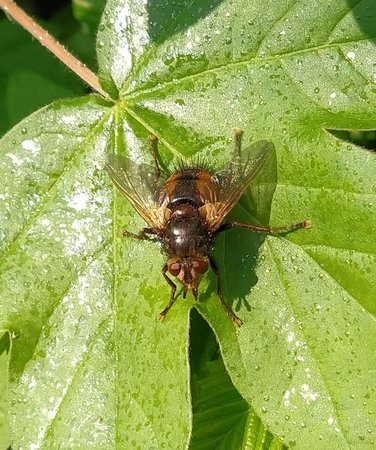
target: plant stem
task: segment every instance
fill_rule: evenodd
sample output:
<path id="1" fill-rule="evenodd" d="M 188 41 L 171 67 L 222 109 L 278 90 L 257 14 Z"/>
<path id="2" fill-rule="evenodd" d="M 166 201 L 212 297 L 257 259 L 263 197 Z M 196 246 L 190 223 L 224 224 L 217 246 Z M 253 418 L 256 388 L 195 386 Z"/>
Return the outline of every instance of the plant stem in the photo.
<path id="1" fill-rule="evenodd" d="M 99 81 L 97 76 L 80 61 L 76 58 L 45 30 L 41 27 L 28 15 L 11 0 L 0 0 L 0 7 L 8 15 L 23 27 L 39 41 L 44 46 L 49 50 L 62 62 L 75 73 L 95 91 L 107 99 L 109 99 L 108 95 L 100 86 Z"/>

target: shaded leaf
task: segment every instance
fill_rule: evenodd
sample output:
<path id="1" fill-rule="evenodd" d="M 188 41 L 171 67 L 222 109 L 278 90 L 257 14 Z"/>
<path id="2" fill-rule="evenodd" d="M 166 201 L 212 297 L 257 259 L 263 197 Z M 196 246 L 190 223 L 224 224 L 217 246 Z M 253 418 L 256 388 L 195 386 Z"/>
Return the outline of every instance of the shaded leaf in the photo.
<path id="1" fill-rule="evenodd" d="M 73 13 L 75 17 L 79 22 L 87 25 L 92 33 L 95 33 L 97 30 L 100 18 L 104 7 L 106 2 L 103 0 L 72 0 L 72 7 Z"/>
<path id="2" fill-rule="evenodd" d="M 222 360 L 219 355 L 212 351 L 211 359 L 208 352 L 212 345 L 213 340 L 211 334 L 206 337 L 209 327 L 202 324 L 202 319 L 196 317 L 196 313 L 192 313 L 192 328 L 191 332 L 193 341 L 191 345 L 191 352 L 197 355 L 203 348 L 202 337 L 206 344 L 204 348 L 207 355 L 201 358 L 200 362 L 193 365 L 194 373 L 191 381 L 192 389 L 192 398 L 193 420 L 192 440 L 190 444 L 190 450 L 229 449 L 281 449 L 285 448 L 278 439 L 274 438 L 265 428 L 260 420 L 252 409 L 236 390 L 231 382 Z M 193 335 L 193 331 L 201 331 L 201 342 Z"/>
<path id="3" fill-rule="evenodd" d="M 0 131 L 1 135 L 24 117 L 36 109 L 58 98 L 69 97 L 83 92 L 83 85 L 75 76 L 64 68 L 61 63 L 35 41 L 18 25 L 1 18 L 0 35 L 0 49 L 1 59 L 0 72 L 1 84 L 0 91 L 2 99 L 0 106 Z"/>

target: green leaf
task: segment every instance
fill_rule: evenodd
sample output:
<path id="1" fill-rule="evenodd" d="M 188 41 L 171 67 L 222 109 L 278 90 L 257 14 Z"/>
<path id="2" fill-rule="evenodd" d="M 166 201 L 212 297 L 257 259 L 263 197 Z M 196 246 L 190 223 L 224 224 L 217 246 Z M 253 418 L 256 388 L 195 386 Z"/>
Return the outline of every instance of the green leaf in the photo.
<path id="1" fill-rule="evenodd" d="M 190 450 L 219 450 L 244 448 L 255 449 L 282 449 L 286 448 L 267 431 L 258 417 L 236 390 L 230 381 L 222 361 L 214 361 L 208 363 L 203 374 L 193 382 L 198 392 L 193 397 L 193 435 Z"/>
<path id="2" fill-rule="evenodd" d="M 376 129 L 374 72 L 376 7 L 371 1 L 355 2 L 334 0 L 311 3 L 287 0 L 266 4 L 260 0 L 215 2 L 209 7 L 204 1 L 164 3 L 109 0 L 103 15 L 97 41 L 99 72 L 104 87 L 117 101 L 111 105 L 95 97 L 58 102 L 28 118 L 1 140 L 1 200 L 0 240 L 3 253 L 0 269 L 1 327 L 14 335 L 10 365 L 12 429 L 16 445 L 40 448 L 81 448 L 89 442 L 92 448 L 187 448 L 191 426 L 188 354 L 188 313 L 195 300 L 179 298 L 162 325 L 154 318 L 168 301 L 169 291 L 160 271 L 163 260 L 154 244 L 120 239 L 117 235 L 124 226 L 135 232 L 145 225 L 109 181 L 102 169 L 105 151 L 125 152 L 150 162 L 146 141 L 149 132 L 158 135 L 162 159 L 168 164 L 177 159 L 197 155 L 219 167 L 230 158 L 232 128 L 243 128 L 246 140 L 271 139 L 277 149 L 278 179 L 270 211 L 270 225 L 282 225 L 312 219 L 313 228 L 279 236 L 260 236 L 247 230 L 232 230 L 217 239 L 214 254 L 222 273 L 225 297 L 245 323 L 236 330 L 220 306 L 212 273 L 202 282 L 199 309 L 215 332 L 231 380 L 268 429 L 288 445 L 301 449 L 374 448 L 376 402 L 373 375 L 376 368 L 375 285 L 375 195 L 375 155 L 335 137 L 327 129 Z M 265 211 L 252 210 L 247 195 L 230 217 L 248 222 L 265 217 Z"/>
<path id="3" fill-rule="evenodd" d="M 192 391 L 193 426 L 190 450 L 229 449 L 245 448 L 250 449 L 269 449 L 280 450 L 285 448 L 278 439 L 265 429 L 261 421 L 236 390 L 231 382 L 221 358 L 213 348 L 213 340 L 216 345 L 209 327 L 194 311 L 191 317 L 191 355 L 197 358 L 192 360 L 193 377 L 191 381 Z M 197 337 L 197 332 L 201 333 Z"/>
<path id="4" fill-rule="evenodd" d="M 61 63 L 36 41 L 18 25 L 10 22 L 2 18 L 0 22 L 0 52 L 1 56 L 0 75 L 1 86 L 0 91 L 2 100 L 0 104 L 0 131 L 1 135 L 23 118 L 40 107 L 45 105 L 58 98 L 64 98 L 83 93 L 83 85 L 72 73 L 64 68 Z"/>
<path id="5" fill-rule="evenodd" d="M 73 13 L 76 19 L 81 23 L 88 26 L 91 32 L 94 33 L 97 31 L 98 25 L 100 20 L 101 14 L 105 5 L 105 0 L 72 0 L 72 7 Z"/>
<path id="6" fill-rule="evenodd" d="M 93 98 L 58 102 L 26 119 L 2 140 L 2 196 L 1 245 L 3 252 L 0 277 L 3 327 L 15 335 L 11 360 L 11 416 L 15 444 L 22 446 L 33 444 L 39 448 L 78 447 L 89 440 L 95 448 L 112 448 L 115 441 L 121 446 L 142 445 L 146 435 L 157 449 L 162 441 L 171 442 L 185 441 L 189 433 L 187 379 L 187 331 L 188 309 L 180 310 L 174 331 L 155 322 L 153 308 L 158 290 L 150 287 L 139 288 L 139 294 L 155 300 L 150 304 L 137 298 L 131 277 L 133 271 L 146 267 L 139 257 L 139 246 L 125 250 L 117 237 L 113 242 L 111 191 L 108 178 L 103 169 L 105 149 L 113 145 L 114 111 L 101 101 Z M 150 277 L 153 286 L 162 285 L 158 272 Z M 152 266 L 159 257 L 149 255 L 148 264 Z M 176 373 L 181 373 L 181 383 L 176 385 Z M 139 313 L 144 316 L 144 327 L 139 319 Z M 164 369 L 169 371 L 162 377 L 157 377 Z M 28 411 L 27 420 L 23 416 L 25 407 Z M 166 291 L 161 288 L 161 300 Z"/>
<path id="7" fill-rule="evenodd" d="M 8 334 L 4 334 L 0 339 L 0 447 L 2 450 L 8 448 L 10 444 L 10 433 L 8 415 L 8 404 L 7 387 L 8 365 L 8 357 L 7 353 L 8 349 L 7 342 L 9 343 Z"/>

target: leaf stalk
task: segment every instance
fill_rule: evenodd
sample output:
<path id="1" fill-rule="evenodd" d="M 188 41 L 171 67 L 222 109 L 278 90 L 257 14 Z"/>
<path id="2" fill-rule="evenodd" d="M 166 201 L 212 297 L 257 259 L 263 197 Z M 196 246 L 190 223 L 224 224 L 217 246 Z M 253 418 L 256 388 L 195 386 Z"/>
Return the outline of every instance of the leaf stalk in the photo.
<path id="1" fill-rule="evenodd" d="M 51 52 L 65 65 L 76 74 L 88 85 L 95 91 L 105 98 L 109 99 L 108 95 L 101 87 L 97 76 L 79 60 L 74 56 L 61 44 L 51 35 L 38 24 L 23 10 L 12 0 L 0 0 L 0 8 L 9 16 L 18 23 L 40 42 L 45 47 Z"/>

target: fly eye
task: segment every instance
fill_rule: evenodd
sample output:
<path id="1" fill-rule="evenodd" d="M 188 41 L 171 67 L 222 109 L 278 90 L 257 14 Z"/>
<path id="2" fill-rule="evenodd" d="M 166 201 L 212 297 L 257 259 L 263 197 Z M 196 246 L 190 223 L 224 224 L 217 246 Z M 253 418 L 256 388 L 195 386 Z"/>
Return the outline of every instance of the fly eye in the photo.
<path id="1" fill-rule="evenodd" d="M 181 270 L 181 264 L 176 262 L 174 263 L 173 263 L 168 266 L 168 270 L 170 274 L 174 276 L 178 276 Z"/>
<path id="2" fill-rule="evenodd" d="M 205 273 L 208 269 L 208 265 L 207 261 L 203 260 L 194 260 L 193 263 L 193 268 L 197 273 L 201 274 Z"/>

